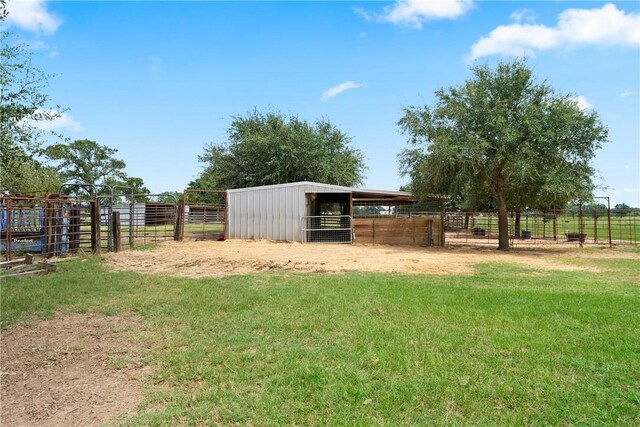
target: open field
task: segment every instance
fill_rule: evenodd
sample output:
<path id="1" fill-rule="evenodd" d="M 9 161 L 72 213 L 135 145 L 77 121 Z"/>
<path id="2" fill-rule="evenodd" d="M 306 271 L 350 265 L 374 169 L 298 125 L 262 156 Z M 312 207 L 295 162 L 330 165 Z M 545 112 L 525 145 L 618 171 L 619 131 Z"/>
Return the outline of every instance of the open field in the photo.
<path id="1" fill-rule="evenodd" d="M 3 280 L 1 287 L 2 361 L 2 425 L 111 424 L 138 425 L 434 425 L 510 425 L 537 424 L 640 425 L 640 351 L 637 332 L 640 327 L 640 252 L 636 249 L 521 248 L 506 254 L 483 248 L 435 249 L 249 242 L 168 242 L 116 254 L 61 263 L 58 273 L 25 280 Z M 49 383 L 51 392 L 41 392 Z"/>

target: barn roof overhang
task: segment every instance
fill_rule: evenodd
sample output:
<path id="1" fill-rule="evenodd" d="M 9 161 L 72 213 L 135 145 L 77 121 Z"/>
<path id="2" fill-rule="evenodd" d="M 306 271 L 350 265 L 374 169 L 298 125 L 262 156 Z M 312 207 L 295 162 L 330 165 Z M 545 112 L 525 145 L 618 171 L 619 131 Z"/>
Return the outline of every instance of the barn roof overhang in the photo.
<path id="1" fill-rule="evenodd" d="M 272 189 L 294 187 L 304 187 L 306 193 L 310 194 L 319 193 L 340 193 L 351 194 L 353 201 L 387 203 L 391 202 L 406 203 L 414 203 L 418 200 L 409 192 L 371 189 L 356 188 L 306 181 L 297 182 L 271 185 L 233 189 L 226 190 L 230 193 L 254 191 L 262 191 Z"/>

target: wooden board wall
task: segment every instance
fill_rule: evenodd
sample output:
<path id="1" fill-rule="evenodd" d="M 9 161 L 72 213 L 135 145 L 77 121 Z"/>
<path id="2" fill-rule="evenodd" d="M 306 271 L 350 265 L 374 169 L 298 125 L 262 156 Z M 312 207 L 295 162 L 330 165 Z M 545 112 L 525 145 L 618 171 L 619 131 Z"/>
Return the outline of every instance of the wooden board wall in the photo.
<path id="1" fill-rule="evenodd" d="M 397 217 L 355 218 L 353 223 L 355 239 L 353 243 L 401 245 L 430 246 L 441 246 L 440 232 L 441 224 L 440 218 L 435 216 L 421 217 L 401 218 Z"/>

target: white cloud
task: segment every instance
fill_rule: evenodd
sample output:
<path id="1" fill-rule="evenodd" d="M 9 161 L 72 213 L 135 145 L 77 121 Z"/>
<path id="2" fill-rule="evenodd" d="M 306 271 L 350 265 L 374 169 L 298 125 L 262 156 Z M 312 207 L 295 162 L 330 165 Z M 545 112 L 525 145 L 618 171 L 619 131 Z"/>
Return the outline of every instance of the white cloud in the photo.
<path id="1" fill-rule="evenodd" d="M 37 33 L 41 33 L 50 34 L 54 33 L 61 24 L 61 20 L 52 14 L 47 9 L 47 0 L 9 0 L 6 6 L 8 13 L 6 20 L 9 24 L 12 24 L 20 28 Z"/>
<path id="2" fill-rule="evenodd" d="M 56 46 L 49 46 L 51 45 L 39 40 L 34 41 L 26 43 L 25 46 L 29 49 L 36 51 L 41 51 L 46 53 L 50 57 L 56 57 L 60 54 Z"/>
<path id="3" fill-rule="evenodd" d="M 535 21 L 536 15 L 532 10 L 528 9 L 518 9 L 510 15 L 511 20 L 517 23 L 527 22 L 531 22 Z"/>
<path id="4" fill-rule="evenodd" d="M 635 93 L 626 89 L 618 95 L 621 97 L 628 97 L 633 95 Z"/>
<path id="5" fill-rule="evenodd" d="M 640 15 L 636 13 L 627 13 L 616 8 L 615 4 L 606 4 L 600 9 L 567 9 L 559 15 L 557 25 L 553 27 L 538 24 L 526 23 L 516 23 L 497 27 L 473 45 L 469 57 L 472 61 L 483 56 L 498 54 L 510 56 L 533 56 L 536 50 L 545 50 L 567 46 L 594 45 L 640 45 Z"/>
<path id="6" fill-rule="evenodd" d="M 39 129 L 46 131 L 57 131 L 65 129 L 73 131 L 83 131 L 84 129 L 81 124 L 70 115 L 66 113 L 58 113 L 59 117 L 53 120 L 44 120 L 30 121 L 29 123 L 33 126 Z M 55 110 L 43 110 L 38 112 L 43 114 L 47 113 L 55 113 Z"/>
<path id="7" fill-rule="evenodd" d="M 321 101 L 325 102 L 334 97 L 348 90 L 353 89 L 360 88 L 364 86 L 363 84 L 356 83 L 352 81 L 347 81 L 335 86 L 330 88 L 323 92 L 321 99 Z"/>
<path id="8" fill-rule="evenodd" d="M 586 97 L 580 95 L 575 97 L 570 98 L 582 111 L 593 108 L 593 104 L 590 103 L 586 98 Z"/>
<path id="9" fill-rule="evenodd" d="M 472 0 L 396 0 L 395 4 L 385 7 L 382 14 L 378 15 L 369 13 L 359 8 L 353 10 L 360 15 L 368 22 L 374 20 L 382 22 L 388 22 L 399 25 L 407 25 L 412 28 L 417 29 L 421 29 L 424 22 L 429 20 L 442 19 L 452 19 L 461 16 L 474 6 Z"/>

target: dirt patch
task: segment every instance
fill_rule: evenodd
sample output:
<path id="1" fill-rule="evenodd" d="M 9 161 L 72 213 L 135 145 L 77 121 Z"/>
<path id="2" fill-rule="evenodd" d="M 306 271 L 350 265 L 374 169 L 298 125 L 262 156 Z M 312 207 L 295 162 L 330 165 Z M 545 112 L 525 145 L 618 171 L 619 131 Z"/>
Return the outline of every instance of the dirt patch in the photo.
<path id="1" fill-rule="evenodd" d="M 518 249 L 505 253 L 499 252 L 494 249 L 478 247 L 470 248 L 432 248 L 373 245 L 307 244 L 283 242 L 229 240 L 222 242 L 165 242 L 154 251 L 130 251 L 106 254 L 107 263 L 115 270 L 130 270 L 160 273 L 190 277 L 220 276 L 258 272 L 277 269 L 307 272 L 334 272 L 349 271 L 392 272 L 412 274 L 471 274 L 475 272 L 474 265 L 486 262 L 510 263 L 541 270 L 577 270 L 598 272 L 598 268 L 568 264 L 562 260 L 575 256 L 576 250 L 563 251 L 551 249 Z"/>
<path id="2" fill-rule="evenodd" d="M 82 426 L 99 425 L 124 415 L 133 413 L 144 398 L 141 380 L 152 371 L 140 363 L 142 347 L 136 337 L 141 325 L 140 318 L 111 317 L 94 314 L 77 314 L 40 322 L 31 326 L 14 326 L 2 332 L 1 367 L 0 426 Z"/>

